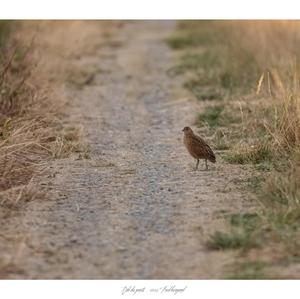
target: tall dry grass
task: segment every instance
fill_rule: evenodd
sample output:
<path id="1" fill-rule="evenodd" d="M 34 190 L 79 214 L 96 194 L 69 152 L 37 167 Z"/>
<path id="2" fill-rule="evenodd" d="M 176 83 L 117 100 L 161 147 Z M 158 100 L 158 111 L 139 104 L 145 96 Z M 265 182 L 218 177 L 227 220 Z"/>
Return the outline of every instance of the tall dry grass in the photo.
<path id="1" fill-rule="evenodd" d="M 233 36 L 236 41 L 239 41 L 239 45 L 247 49 L 251 53 L 256 64 L 260 66 L 261 74 L 255 74 L 257 79 L 256 90 L 256 96 L 269 104 L 273 114 L 270 121 L 266 117 L 266 131 L 270 134 L 273 146 L 276 150 L 289 153 L 298 150 L 300 138 L 300 106 L 299 91 L 300 53 L 298 50 L 300 46 L 300 21 L 265 21 L 263 22 L 250 22 L 242 23 L 242 26 L 237 26 L 238 29 Z M 238 72 L 247 72 L 247 68 Z M 235 59 L 239 60 L 238 54 Z"/>
<path id="2" fill-rule="evenodd" d="M 266 21 L 264 22 L 254 22 L 238 23 L 237 29 L 233 33 L 234 40 L 239 41 L 239 45 L 246 48 L 253 56 L 256 64 L 260 66 L 261 74 L 257 74 L 256 86 L 253 91 L 253 102 L 257 101 L 251 114 L 247 116 L 248 121 L 245 126 L 252 127 L 252 133 L 258 130 L 257 124 L 264 126 L 260 139 L 269 149 L 272 154 L 275 170 L 267 177 L 264 193 L 264 200 L 268 202 L 266 209 L 275 202 L 278 210 L 278 202 L 281 203 L 280 210 L 284 213 L 288 213 L 292 210 L 300 208 L 300 204 L 298 176 L 300 164 L 300 87 L 299 75 L 300 71 L 300 31 L 300 21 Z M 247 69 L 240 69 L 239 72 L 247 72 Z M 239 55 L 235 59 L 239 62 Z M 248 106 L 251 108 L 251 101 Z"/>
<path id="3" fill-rule="evenodd" d="M 37 74 L 35 66 L 37 62 L 33 55 L 35 46 L 32 40 L 23 40 L 16 37 L 16 33 L 20 28 L 20 24 L 15 22 L 6 22 L 5 26 L 10 28 L 10 34 L 6 36 L 1 45 L 0 86 L 0 165 L 1 169 L 0 184 L 0 205 L 7 207 L 16 207 L 21 201 L 33 199 L 38 193 L 33 191 L 33 186 L 32 182 L 35 176 L 53 155 L 55 150 L 54 143 L 58 134 L 54 124 L 55 117 L 57 113 L 56 101 L 60 101 L 52 97 L 45 82 L 33 80 Z"/>
<path id="4" fill-rule="evenodd" d="M 211 84 L 215 90 L 222 89 L 222 94 L 225 105 L 234 110 L 237 106 L 237 110 L 241 115 L 244 123 L 243 127 L 248 137 L 255 137 L 255 131 L 259 130 L 266 138 L 275 151 L 294 151 L 299 147 L 300 133 L 299 75 L 300 69 L 300 21 L 189 21 L 180 23 L 178 35 L 169 39 L 169 44 L 176 49 L 185 50 L 176 71 L 187 73 L 188 80 L 185 85 L 189 88 L 199 87 L 205 90 L 206 86 Z M 205 94 L 202 99 L 218 100 L 214 92 L 211 97 Z"/>
<path id="5" fill-rule="evenodd" d="M 1 169 L 0 182 L 0 206 L 5 207 L 16 207 L 25 201 L 44 196 L 37 188 L 34 183 L 36 178 L 49 164 L 52 159 L 66 157 L 74 150 L 79 150 L 79 131 L 75 128 L 71 131 L 63 125 L 63 121 L 65 117 L 64 110 L 66 103 L 71 100 L 68 96 L 68 83 L 70 76 L 75 77 L 82 74 L 76 64 L 82 55 L 92 55 L 99 47 L 104 46 L 107 41 L 113 34 L 119 23 L 114 24 L 106 21 L 101 22 L 79 21 L 25 21 L 9 22 L 0 23 L 0 165 Z"/>
<path id="6" fill-rule="evenodd" d="M 168 40 L 169 45 L 178 51 L 179 62 L 170 74 L 183 74 L 186 79 L 185 86 L 194 94 L 197 99 L 209 103 L 207 108 L 199 115 L 201 128 L 207 134 L 211 134 L 216 146 L 230 150 L 223 157 L 231 163 L 242 164 L 252 164 L 258 170 L 257 174 L 260 179 L 253 184 L 253 188 L 258 194 L 257 225 L 253 234 L 244 234 L 247 240 L 254 238 L 261 240 L 264 247 L 279 248 L 281 258 L 299 258 L 300 238 L 300 186 L 299 182 L 300 160 L 300 21 L 184 21 L 179 24 L 176 35 Z"/>

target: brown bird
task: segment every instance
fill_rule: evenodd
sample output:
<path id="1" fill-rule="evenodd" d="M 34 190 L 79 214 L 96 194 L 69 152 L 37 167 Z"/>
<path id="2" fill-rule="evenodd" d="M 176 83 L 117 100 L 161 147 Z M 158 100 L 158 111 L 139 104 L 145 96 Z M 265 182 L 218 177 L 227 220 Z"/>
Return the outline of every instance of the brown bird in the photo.
<path id="1" fill-rule="evenodd" d="M 216 163 L 216 159 L 215 155 L 210 147 L 203 139 L 196 135 L 194 133 L 190 127 L 184 127 L 183 131 L 184 133 L 184 138 L 183 140 L 186 147 L 191 156 L 197 160 L 197 162 L 195 170 L 199 169 L 198 168 L 199 163 L 199 159 L 205 159 L 206 170 L 208 169 L 207 160 L 208 160 L 213 163 Z"/>

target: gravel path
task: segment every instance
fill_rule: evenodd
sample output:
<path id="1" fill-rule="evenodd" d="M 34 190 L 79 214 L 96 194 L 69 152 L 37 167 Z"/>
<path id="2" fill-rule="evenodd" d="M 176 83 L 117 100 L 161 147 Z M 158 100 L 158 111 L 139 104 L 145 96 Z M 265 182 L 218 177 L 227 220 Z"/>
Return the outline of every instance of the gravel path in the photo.
<path id="1" fill-rule="evenodd" d="M 243 176 L 239 168 L 223 164 L 217 155 L 217 165 L 210 165 L 210 171 L 193 171 L 194 162 L 186 151 L 182 143 L 182 127 L 192 124 L 198 104 L 187 97 L 181 89 L 182 83 L 168 76 L 166 71 L 174 65 L 172 53 L 163 40 L 171 34 L 175 26 L 174 22 L 130 22 L 121 27 L 118 36 L 118 43 L 113 47 L 102 48 L 77 60 L 83 69 L 91 65 L 99 65 L 100 69 L 89 84 L 80 89 L 69 90 L 74 100 L 70 109 L 70 122 L 82 125 L 85 140 L 90 146 L 91 159 L 66 159 L 55 162 L 51 169 L 52 175 L 41 183 L 50 185 L 53 195 L 51 200 L 45 201 L 36 200 L 27 204 L 23 212 L 9 221 L 6 226 L 14 226 L 22 238 L 14 251 L 20 272 L 11 274 L 11 278 L 27 278 L 168 279 L 221 278 L 234 258 L 234 253 L 208 250 L 206 244 L 209 234 L 225 226 L 220 215 L 221 211 L 238 212 L 250 206 L 235 187 L 232 181 Z"/>

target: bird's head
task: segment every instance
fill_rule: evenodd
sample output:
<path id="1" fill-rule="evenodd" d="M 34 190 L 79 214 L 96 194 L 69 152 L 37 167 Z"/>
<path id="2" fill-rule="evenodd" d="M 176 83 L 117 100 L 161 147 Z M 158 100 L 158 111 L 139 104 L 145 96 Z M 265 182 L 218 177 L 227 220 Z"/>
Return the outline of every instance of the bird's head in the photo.
<path id="1" fill-rule="evenodd" d="M 189 127 L 184 127 L 182 131 L 186 134 L 190 134 L 193 133 L 192 129 Z"/>

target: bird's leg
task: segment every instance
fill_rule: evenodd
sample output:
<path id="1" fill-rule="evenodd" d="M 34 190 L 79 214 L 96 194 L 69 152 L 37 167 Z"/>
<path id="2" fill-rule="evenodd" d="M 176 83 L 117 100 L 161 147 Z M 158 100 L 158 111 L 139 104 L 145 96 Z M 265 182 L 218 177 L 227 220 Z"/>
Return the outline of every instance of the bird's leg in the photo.
<path id="1" fill-rule="evenodd" d="M 205 159 L 206 170 L 208 170 L 208 168 L 207 159 Z"/>
<path id="2" fill-rule="evenodd" d="M 199 162 L 199 159 L 197 159 L 196 167 L 195 168 L 195 172 L 198 168 Z"/>

